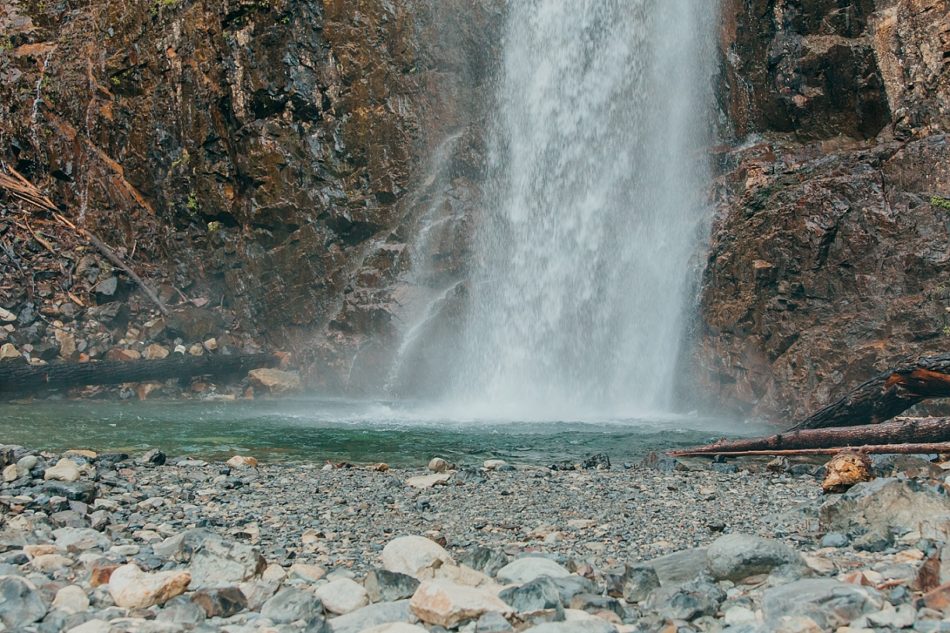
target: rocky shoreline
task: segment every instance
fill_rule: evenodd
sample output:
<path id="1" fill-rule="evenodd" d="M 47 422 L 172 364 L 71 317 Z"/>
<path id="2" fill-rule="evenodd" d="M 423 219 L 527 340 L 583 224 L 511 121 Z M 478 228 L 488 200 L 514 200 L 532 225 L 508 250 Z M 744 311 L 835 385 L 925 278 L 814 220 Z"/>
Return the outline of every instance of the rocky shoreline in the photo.
<path id="1" fill-rule="evenodd" d="M 833 631 L 950 631 L 950 464 L 920 457 L 875 457 L 875 478 L 842 494 L 821 495 L 821 464 L 754 461 L 723 463 L 653 459 L 631 468 L 613 468 L 599 459 L 567 468 L 513 467 L 498 460 L 460 469 L 435 458 L 426 470 L 340 464 L 271 464 L 237 456 L 225 463 L 169 458 L 157 451 L 135 456 L 74 451 L 59 455 L 3 445 L 0 449 L 0 623 L 0 630 L 99 632 L 140 631 L 294 631 L 400 633 L 502 633 L 532 629 L 534 633 Z"/>

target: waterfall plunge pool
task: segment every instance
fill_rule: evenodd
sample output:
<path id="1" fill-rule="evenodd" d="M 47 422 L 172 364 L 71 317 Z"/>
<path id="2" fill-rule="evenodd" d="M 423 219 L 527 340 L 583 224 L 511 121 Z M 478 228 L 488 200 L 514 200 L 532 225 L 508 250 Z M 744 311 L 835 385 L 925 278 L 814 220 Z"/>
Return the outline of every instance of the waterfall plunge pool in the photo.
<path id="1" fill-rule="evenodd" d="M 520 420 L 512 418 L 473 418 L 417 403 L 319 398 L 303 398 L 265 401 L 199 402 L 180 401 L 128 402 L 67 401 L 0 405 L 0 443 L 21 445 L 44 450 L 87 448 L 99 451 L 137 452 L 157 447 L 171 456 L 191 456 L 206 459 L 219 459 L 242 453 L 267 461 L 346 461 L 356 463 L 384 462 L 396 466 L 420 466 L 436 455 L 461 464 L 475 465 L 487 458 L 500 458 L 515 463 L 546 465 L 563 461 L 578 462 L 589 454 L 606 453 L 615 465 L 632 462 L 653 451 L 702 443 L 717 437 L 757 435 L 773 430 L 764 425 L 695 415 L 591 418 L 583 420 Z"/>

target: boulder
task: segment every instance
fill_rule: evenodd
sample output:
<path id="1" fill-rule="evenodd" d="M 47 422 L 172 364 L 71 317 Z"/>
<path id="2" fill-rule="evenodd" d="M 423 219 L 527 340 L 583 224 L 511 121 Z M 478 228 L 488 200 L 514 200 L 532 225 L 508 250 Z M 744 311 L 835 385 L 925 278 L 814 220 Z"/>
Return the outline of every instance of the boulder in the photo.
<path id="1" fill-rule="evenodd" d="M 514 587 L 510 587 L 502 591 L 498 595 L 503 601 L 515 609 L 518 613 L 528 613 L 553 609 L 563 611 L 563 605 L 558 587 L 550 577 L 542 576 L 523 585 Z"/>
<path id="2" fill-rule="evenodd" d="M 456 584 L 446 580 L 429 580 L 422 583 L 409 602 L 412 612 L 424 622 L 448 628 L 453 628 L 463 622 L 477 618 L 487 612 L 493 611 L 507 615 L 512 613 L 512 608 L 490 591 Z"/>
<path id="3" fill-rule="evenodd" d="M 51 497 L 57 496 L 64 497 L 71 501 L 78 501 L 89 504 L 95 500 L 97 492 L 96 485 L 88 481 L 63 482 L 57 481 L 48 481 L 43 488 L 45 493 Z"/>
<path id="4" fill-rule="evenodd" d="M 827 493 L 842 493 L 858 483 L 869 481 L 873 478 L 871 461 L 867 455 L 857 453 L 843 452 L 833 457 L 826 465 L 826 475 L 822 485 L 823 491 Z"/>
<path id="5" fill-rule="evenodd" d="M 904 534 L 912 532 L 922 538 L 944 541 L 950 540 L 950 498 L 917 481 L 892 478 L 883 478 L 858 484 L 842 495 L 830 497 L 821 507 L 819 513 L 820 526 L 823 530 L 849 533 L 856 530 L 860 533 L 893 533 Z"/>
<path id="6" fill-rule="evenodd" d="M 730 534 L 721 537 L 711 544 L 706 553 L 708 569 L 716 580 L 726 580 L 737 581 L 753 575 L 767 573 L 777 567 L 788 564 L 800 565 L 804 564 L 799 554 L 781 542 L 756 536 L 739 534 Z"/>
<path id="7" fill-rule="evenodd" d="M 446 550 L 432 540 L 418 536 L 403 536 L 390 541 L 384 548 L 382 552 L 383 568 L 388 571 L 404 574 L 417 578 L 426 571 L 440 567 L 444 564 L 454 564 L 453 559 Z"/>
<path id="8" fill-rule="evenodd" d="M 706 570 L 707 562 L 707 553 L 706 548 L 691 548 L 653 559 L 645 564 L 653 568 L 657 575 L 662 585 L 683 583 L 693 579 Z"/>
<path id="9" fill-rule="evenodd" d="M 427 629 L 418 625 L 401 622 L 394 622 L 379 625 L 365 629 L 360 633 L 428 633 Z"/>
<path id="10" fill-rule="evenodd" d="M 554 578 L 561 578 L 570 576 L 571 572 L 561 565 L 550 559 L 541 557 L 530 556 L 517 559 L 500 569 L 496 575 L 498 581 L 507 584 L 515 584 L 522 585 L 543 576 Z"/>
<path id="11" fill-rule="evenodd" d="M 278 624 L 283 624 L 301 620 L 311 620 L 322 616 L 322 605 L 313 593 L 295 588 L 287 588 L 280 591 L 264 603 L 261 609 L 261 615 Z"/>
<path id="12" fill-rule="evenodd" d="M 236 455 L 227 460 L 226 464 L 230 467 L 235 469 L 252 468 L 257 468 L 258 464 L 258 461 L 255 457 Z"/>
<path id="13" fill-rule="evenodd" d="M 160 605 L 172 598 L 183 593 L 191 581 L 191 575 L 186 571 L 174 571 L 145 573 L 136 565 L 131 563 L 119 567 L 111 575 L 109 582 L 109 592 L 117 606 L 125 608 L 147 608 L 154 605 Z"/>
<path id="14" fill-rule="evenodd" d="M 0 623 L 11 629 L 28 625 L 39 620 L 45 616 L 48 610 L 48 605 L 42 594 L 32 582 L 17 576 L 0 576 Z"/>
<path id="15" fill-rule="evenodd" d="M 677 586 L 668 586 L 655 591 L 651 596 L 649 602 L 650 607 L 660 613 L 663 617 L 674 620 L 691 621 L 699 617 L 715 615 L 726 596 L 725 592 L 717 585 L 701 577 L 690 582 Z"/>
<path id="16" fill-rule="evenodd" d="M 451 469 L 451 465 L 444 459 L 438 457 L 434 457 L 429 461 L 428 466 L 429 470 L 435 473 L 444 473 Z"/>
<path id="17" fill-rule="evenodd" d="M 617 633 L 617 628 L 605 620 L 593 616 L 579 620 L 571 620 L 563 622 L 553 622 L 540 624 L 526 629 L 521 633 Z"/>
<path id="18" fill-rule="evenodd" d="M 192 577 L 191 589 L 206 589 L 233 586 L 260 575 L 266 567 L 266 562 L 257 549 L 247 544 L 230 542 L 212 533 L 202 529 L 195 529 L 178 534 L 154 546 L 153 550 L 157 556 L 179 562 L 190 562 Z"/>
<path id="19" fill-rule="evenodd" d="M 445 485 L 451 480 L 451 473 L 438 473 L 436 474 L 424 475 L 412 477 L 406 480 L 406 484 L 412 488 L 421 489 L 428 489 L 438 485 Z"/>
<path id="20" fill-rule="evenodd" d="M 260 368 L 248 371 L 248 376 L 252 385 L 257 389 L 274 394 L 282 394 L 300 391 L 302 387 L 300 375 L 296 372 L 269 368 Z"/>
<path id="21" fill-rule="evenodd" d="M 77 465 L 72 460 L 65 458 L 61 458 L 53 467 L 49 468 L 45 471 L 44 480 L 50 481 L 73 482 L 77 481 L 80 477 L 80 471 Z"/>
<path id="22" fill-rule="evenodd" d="M 369 572 L 366 576 L 363 583 L 371 602 L 390 602 L 410 598 L 414 593 L 420 584 L 419 580 L 409 575 L 378 568 Z"/>
<path id="23" fill-rule="evenodd" d="M 830 579 L 805 579 L 767 589 L 763 596 L 762 607 L 766 623 L 776 623 L 786 616 L 801 616 L 811 618 L 824 630 L 834 630 L 864 615 L 880 610 L 883 605 L 883 601 L 875 590 Z"/>
<path id="24" fill-rule="evenodd" d="M 90 602 L 84 590 L 79 585 L 67 585 L 57 591 L 52 604 L 53 608 L 64 611 L 68 613 L 78 613 L 88 610 Z"/>
<path id="25" fill-rule="evenodd" d="M 368 594 L 363 586 L 348 578 L 340 578 L 318 588 L 315 593 L 327 611 L 340 615 L 352 612 L 368 604 Z"/>
<path id="26" fill-rule="evenodd" d="M 112 544 L 107 537 L 100 532 L 87 528 L 78 528 L 64 527 L 53 531 L 56 541 L 57 546 L 69 552 L 75 553 L 93 549 L 105 550 Z"/>
<path id="27" fill-rule="evenodd" d="M 412 613 L 409 600 L 402 600 L 394 602 L 381 603 L 367 606 L 344 615 L 328 620 L 332 633 L 360 633 L 366 629 L 389 623 L 403 622 L 408 623 L 416 621 L 415 617 Z"/>
<path id="28" fill-rule="evenodd" d="M 192 595 L 192 601 L 201 607 L 207 617 L 217 617 L 228 618 L 246 609 L 248 605 L 247 599 L 241 590 L 236 587 L 228 587 L 219 589 L 199 590 Z"/>

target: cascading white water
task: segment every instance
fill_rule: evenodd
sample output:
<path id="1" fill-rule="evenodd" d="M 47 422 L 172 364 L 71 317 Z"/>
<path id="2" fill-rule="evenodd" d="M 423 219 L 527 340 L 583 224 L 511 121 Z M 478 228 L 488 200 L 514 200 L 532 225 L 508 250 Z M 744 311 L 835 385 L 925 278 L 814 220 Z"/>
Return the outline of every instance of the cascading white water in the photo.
<path id="1" fill-rule="evenodd" d="M 496 116 L 490 138 L 490 162 L 484 216 L 479 218 L 468 317 L 456 364 L 460 372 L 451 397 L 489 414 L 549 417 L 598 414 L 633 415 L 670 409 L 675 368 L 689 304 L 690 259 L 703 236 L 706 216 L 704 153 L 708 138 L 716 2 L 709 0 L 521 0 L 509 3 L 506 36 L 497 87 Z"/>

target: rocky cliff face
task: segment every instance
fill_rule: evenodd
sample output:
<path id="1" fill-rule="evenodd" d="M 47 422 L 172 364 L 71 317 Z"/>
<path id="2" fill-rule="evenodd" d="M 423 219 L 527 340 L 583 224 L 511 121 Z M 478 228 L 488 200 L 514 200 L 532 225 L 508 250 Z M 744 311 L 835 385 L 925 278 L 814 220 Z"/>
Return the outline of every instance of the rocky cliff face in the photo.
<path id="1" fill-rule="evenodd" d="M 702 290 L 703 329 L 698 354 L 704 384 L 720 404 L 747 413 L 777 417 L 800 416 L 903 357 L 945 350 L 950 342 L 950 143 L 950 3 L 943 0 L 727 0 L 723 9 L 721 106 L 731 125 L 732 143 L 718 150 L 717 212 Z"/>
<path id="2" fill-rule="evenodd" d="M 1 200 L 2 320 L 17 319 L 0 336 L 50 357 L 104 356 L 119 348 L 144 349 L 149 342 L 193 344 L 215 334 L 233 346 L 292 349 L 309 385 L 344 391 L 406 379 L 391 373 L 399 339 L 422 315 L 455 310 L 464 291 L 466 240 L 477 201 L 486 88 L 498 41 L 502 2 L 495 0 L 170 0 L 45 3 L 5 0 L 0 12 L 0 157 L 46 191 L 75 220 L 97 233 L 155 285 L 175 313 L 164 320 L 134 292 L 121 319 L 110 266 L 88 248 L 69 249 L 29 232 L 10 197 Z M 950 11 L 947 0 L 722 0 L 720 101 L 727 143 L 717 149 L 716 218 L 701 293 L 701 325 L 695 364 L 715 404 L 756 415 L 801 415 L 902 356 L 944 350 L 950 340 Z M 24 257 L 48 259 L 40 274 L 23 276 Z"/>
<path id="3" fill-rule="evenodd" d="M 216 327 L 197 328 L 196 338 L 226 330 L 244 344 L 294 350 L 309 375 L 310 383 L 341 386 L 353 372 L 353 358 L 372 341 L 391 348 L 402 278 L 408 266 L 410 239 L 422 209 L 436 197 L 449 206 L 466 204 L 466 178 L 478 153 L 443 152 L 438 181 L 425 183 L 432 157 L 450 136 L 473 138 L 480 85 L 484 82 L 497 12 L 479 0 L 267 0 L 170 0 L 39 3 L 15 0 L 0 3 L 0 157 L 41 187 L 77 221 L 94 231 L 148 275 L 170 304 L 197 303 Z M 68 300 L 59 286 L 40 298 L 10 290 L 3 302 L 18 312 L 24 303 L 40 302 L 48 317 L 61 319 Z M 441 240 L 427 245 L 426 257 L 440 257 L 450 275 L 455 242 Z M 103 351 L 128 332 L 106 332 Z M 73 303 L 66 320 L 82 318 L 83 307 Z M 70 278 L 79 262 L 66 258 L 64 271 Z M 194 322 L 192 305 L 174 309 Z"/>

